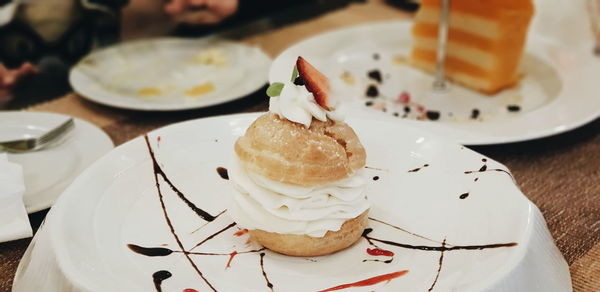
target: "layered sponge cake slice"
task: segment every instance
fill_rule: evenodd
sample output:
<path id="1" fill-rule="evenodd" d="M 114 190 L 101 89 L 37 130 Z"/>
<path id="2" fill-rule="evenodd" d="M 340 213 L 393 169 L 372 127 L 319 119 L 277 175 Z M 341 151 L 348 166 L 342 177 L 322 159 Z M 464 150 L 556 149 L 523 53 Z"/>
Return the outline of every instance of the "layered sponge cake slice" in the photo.
<path id="1" fill-rule="evenodd" d="M 447 78 L 455 82 L 486 93 L 491 94 L 515 84 L 519 78 L 519 65 L 524 49 L 529 23 L 534 11 L 532 0 L 452 0 L 450 4 L 450 21 L 445 69 Z M 414 42 L 410 58 L 411 64 L 433 73 L 435 66 L 438 26 L 441 0 L 422 0 L 420 8 L 416 15 L 413 31 Z"/>

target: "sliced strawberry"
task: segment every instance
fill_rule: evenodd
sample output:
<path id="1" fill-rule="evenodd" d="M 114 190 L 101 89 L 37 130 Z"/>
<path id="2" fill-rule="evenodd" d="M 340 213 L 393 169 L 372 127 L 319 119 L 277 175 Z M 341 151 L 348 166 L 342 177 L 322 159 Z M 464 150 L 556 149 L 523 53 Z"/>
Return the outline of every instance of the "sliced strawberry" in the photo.
<path id="1" fill-rule="evenodd" d="M 329 103 L 328 105 L 330 89 L 329 79 L 310 64 L 306 60 L 299 56 L 296 64 L 299 75 L 303 80 L 308 91 L 312 93 L 317 103 L 321 107 L 326 110 L 331 110 Z"/>

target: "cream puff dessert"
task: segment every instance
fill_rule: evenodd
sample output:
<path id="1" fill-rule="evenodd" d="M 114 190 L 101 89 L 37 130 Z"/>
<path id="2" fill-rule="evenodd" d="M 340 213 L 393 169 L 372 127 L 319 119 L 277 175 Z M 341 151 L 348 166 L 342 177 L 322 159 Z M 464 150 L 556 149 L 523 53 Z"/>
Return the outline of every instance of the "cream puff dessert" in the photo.
<path id="1" fill-rule="evenodd" d="M 248 229 L 251 238 L 269 249 L 282 254 L 294 256 L 316 256 L 330 254 L 348 247 L 359 239 L 367 224 L 369 204 L 364 193 L 366 152 L 353 129 L 343 122 L 343 117 L 337 109 L 338 101 L 332 93 L 328 79 L 305 60 L 299 56 L 291 81 L 271 85 L 269 112 L 259 117 L 236 142 L 234 160 L 229 170 L 229 176 L 237 191 L 228 212 L 241 227 Z"/>

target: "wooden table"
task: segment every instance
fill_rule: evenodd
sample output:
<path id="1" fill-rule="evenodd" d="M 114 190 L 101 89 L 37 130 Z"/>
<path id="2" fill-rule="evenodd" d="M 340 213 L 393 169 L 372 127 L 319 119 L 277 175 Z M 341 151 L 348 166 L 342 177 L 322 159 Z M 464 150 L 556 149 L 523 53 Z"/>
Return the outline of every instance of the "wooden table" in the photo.
<path id="1" fill-rule="evenodd" d="M 472 147 L 473 149 L 501 162 L 511 169 L 521 189 L 542 211 L 557 245 L 565 257 L 570 267 L 575 291 L 600 291 L 600 119 L 571 132 L 548 138 L 527 142 L 496 146 Z M 89 121 L 106 131 L 117 145 L 121 144 L 146 132 L 174 122 L 216 115 L 267 110 L 267 99 L 262 90 L 240 100 L 210 108 L 182 112 L 162 113 L 147 113 L 114 109 L 91 103 L 74 94 L 70 94 L 56 100 L 30 108 L 29 110 L 64 113 Z M 378 0 L 363 4 L 354 4 L 344 9 L 332 12 L 310 20 L 282 27 L 274 27 L 267 23 L 260 24 L 254 33 L 238 38 L 243 42 L 261 47 L 271 56 L 275 56 L 289 46 L 305 38 L 331 29 L 373 21 L 411 18 L 410 14 L 389 7 Z M 17 264 L 31 239 L 0 243 L 0 291 L 9 291 Z M 36 229 L 47 212 L 43 211 L 29 216 Z"/>

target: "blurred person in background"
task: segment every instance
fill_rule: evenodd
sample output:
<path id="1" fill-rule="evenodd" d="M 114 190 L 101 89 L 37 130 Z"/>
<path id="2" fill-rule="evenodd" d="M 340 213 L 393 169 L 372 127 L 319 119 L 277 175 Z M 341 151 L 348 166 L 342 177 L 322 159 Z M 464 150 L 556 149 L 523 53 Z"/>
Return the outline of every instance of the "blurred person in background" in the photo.
<path id="1" fill-rule="evenodd" d="M 14 91 L 18 90 L 27 98 L 34 95 L 61 95 L 69 90 L 67 78 L 69 67 L 90 52 L 93 48 L 116 42 L 119 35 L 119 21 L 122 8 L 127 4 L 127 0 L 30 0 L 12 1 L 0 0 L 0 106 L 10 101 Z M 128 10 L 134 19 L 136 14 L 143 14 L 145 7 L 158 5 L 163 15 L 171 19 L 173 24 L 183 23 L 193 25 L 210 25 L 215 24 L 234 14 L 238 8 L 238 0 L 174 0 L 166 2 L 158 0 L 130 0 L 129 6 L 134 8 Z M 26 86 L 17 87 L 21 81 L 27 82 Z"/>

